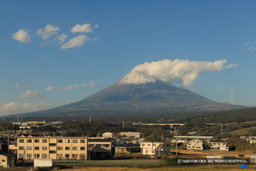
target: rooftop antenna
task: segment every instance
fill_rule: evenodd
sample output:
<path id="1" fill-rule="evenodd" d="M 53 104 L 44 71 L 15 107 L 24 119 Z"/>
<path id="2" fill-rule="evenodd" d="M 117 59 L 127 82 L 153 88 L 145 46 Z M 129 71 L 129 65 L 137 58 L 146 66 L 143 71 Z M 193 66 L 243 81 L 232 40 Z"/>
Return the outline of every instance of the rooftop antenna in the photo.
<path id="1" fill-rule="evenodd" d="M 124 120 L 123 118 L 123 123 L 122 128 L 126 127 L 125 126 Z"/>
<path id="2" fill-rule="evenodd" d="M 89 122 L 92 122 L 91 113 L 90 115 Z"/>

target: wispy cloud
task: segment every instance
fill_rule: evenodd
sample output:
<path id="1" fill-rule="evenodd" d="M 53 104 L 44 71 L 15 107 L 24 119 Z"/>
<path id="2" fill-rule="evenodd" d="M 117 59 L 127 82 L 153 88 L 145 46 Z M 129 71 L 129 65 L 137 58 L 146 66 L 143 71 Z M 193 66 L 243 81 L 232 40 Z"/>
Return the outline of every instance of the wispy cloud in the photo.
<path id="1" fill-rule="evenodd" d="M 43 30 L 42 28 L 38 29 L 36 33 L 41 36 L 43 40 L 47 40 L 48 39 L 53 35 L 57 34 L 60 29 L 59 27 L 55 27 L 49 24 L 47 25 L 46 26 Z"/>
<path id="2" fill-rule="evenodd" d="M 61 48 L 62 49 L 72 48 L 81 46 L 90 39 L 84 35 L 81 35 L 79 36 L 69 40 L 67 43 L 62 45 Z"/>
<path id="3" fill-rule="evenodd" d="M 31 39 L 27 31 L 23 29 L 20 29 L 19 31 L 13 34 L 13 39 L 14 39 L 23 43 L 27 43 L 31 41 Z"/>
<path id="4" fill-rule="evenodd" d="M 62 33 L 62 34 L 56 37 L 56 41 L 57 40 L 59 44 L 62 44 L 68 36 L 66 34 Z"/>
<path id="5" fill-rule="evenodd" d="M 41 102 L 37 104 L 24 103 L 20 103 L 10 102 L 10 103 L 2 105 L 0 105 L 0 115 L 17 114 L 28 112 L 31 112 L 35 111 L 48 109 L 54 107 L 52 104 L 48 104 L 44 102 Z"/>
<path id="6" fill-rule="evenodd" d="M 50 86 L 46 88 L 47 91 L 62 90 L 67 90 L 80 88 L 87 87 L 95 87 L 99 84 L 100 84 L 99 82 L 95 81 L 91 81 L 89 82 L 85 82 L 81 84 L 79 84 L 68 86 L 63 88 L 59 87 L 54 87 Z"/>
<path id="7" fill-rule="evenodd" d="M 42 94 L 36 91 L 28 91 L 24 92 L 23 94 L 21 94 L 20 98 L 40 98 L 44 97 Z"/>
<path id="8" fill-rule="evenodd" d="M 74 33 L 78 33 L 76 32 L 83 33 L 88 33 L 93 32 L 93 28 L 98 28 L 99 27 L 98 24 L 97 24 L 93 26 L 95 27 L 91 26 L 92 25 L 88 23 L 83 25 L 78 24 L 76 25 L 72 28 L 71 27 L 71 32 Z"/>

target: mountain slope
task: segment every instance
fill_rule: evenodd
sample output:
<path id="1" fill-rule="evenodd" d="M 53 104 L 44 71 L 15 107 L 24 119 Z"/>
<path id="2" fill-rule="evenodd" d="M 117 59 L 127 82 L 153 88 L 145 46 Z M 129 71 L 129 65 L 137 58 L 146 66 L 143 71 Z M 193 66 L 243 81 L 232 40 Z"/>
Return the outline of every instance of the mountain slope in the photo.
<path id="1" fill-rule="evenodd" d="M 103 114 L 109 113 L 113 114 L 136 113 L 149 113 L 156 112 L 154 113 L 184 111 L 216 111 L 243 108 L 242 106 L 236 106 L 225 103 L 218 103 L 210 100 L 188 90 L 170 85 L 170 84 L 141 72 L 133 71 L 114 84 L 83 100 L 49 110 L 36 112 L 30 113 L 31 117 L 35 113 L 38 115 L 46 114 L 51 116 L 62 115 L 67 115 L 88 114 L 92 113 Z"/>

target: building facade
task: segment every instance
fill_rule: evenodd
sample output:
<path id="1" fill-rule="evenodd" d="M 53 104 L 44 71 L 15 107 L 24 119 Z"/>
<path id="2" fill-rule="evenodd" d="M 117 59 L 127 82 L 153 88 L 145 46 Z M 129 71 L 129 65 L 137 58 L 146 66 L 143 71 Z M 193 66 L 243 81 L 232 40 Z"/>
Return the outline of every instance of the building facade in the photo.
<path id="1" fill-rule="evenodd" d="M 196 139 L 188 141 L 187 146 L 187 150 L 203 150 L 203 141 L 198 139 Z"/>
<path id="2" fill-rule="evenodd" d="M 30 136 L 26 137 L 22 136 L 17 139 L 17 158 L 22 158 L 26 160 L 41 159 L 83 159 L 87 160 L 88 148 L 88 142 L 87 138 L 83 137 L 34 137 Z"/>
<path id="3" fill-rule="evenodd" d="M 166 154 L 170 153 L 170 143 L 156 142 L 142 142 L 141 145 L 141 149 L 142 155 L 147 155 L 154 156 L 159 155 Z"/>

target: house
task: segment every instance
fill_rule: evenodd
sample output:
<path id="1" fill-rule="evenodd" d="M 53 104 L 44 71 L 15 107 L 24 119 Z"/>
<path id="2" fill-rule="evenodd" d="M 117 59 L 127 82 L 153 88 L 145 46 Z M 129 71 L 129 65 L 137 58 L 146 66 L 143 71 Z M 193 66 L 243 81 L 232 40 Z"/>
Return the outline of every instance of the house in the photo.
<path id="1" fill-rule="evenodd" d="M 158 155 L 167 154 L 170 152 L 170 143 L 156 142 L 142 142 L 141 145 L 141 149 L 142 155 L 147 155 L 154 156 Z"/>
<path id="2" fill-rule="evenodd" d="M 125 137 L 133 139 L 139 139 L 141 135 L 141 133 L 139 132 L 120 132 L 119 136 L 121 137 Z"/>
<path id="3" fill-rule="evenodd" d="M 114 152 L 113 143 L 111 139 L 95 138 L 89 138 L 88 141 L 88 158 L 89 160 L 94 159 L 103 159 L 112 158 Z"/>
<path id="4" fill-rule="evenodd" d="M 122 143 L 123 144 L 118 143 L 116 144 L 115 145 L 115 154 L 124 154 L 139 153 L 140 151 L 140 144 L 134 144 L 128 143 L 130 144 Z"/>
<path id="5" fill-rule="evenodd" d="M 7 153 L 1 153 L 0 156 L 0 167 L 1 167 L 5 168 L 14 166 L 14 158 L 11 154 Z"/>
<path id="6" fill-rule="evenodd" d="M 203 141 L 198 139 L 192 139 L 194 140 L 189 140 L 187 144 L 187 150 L 203 150 Z"/>
<path id="7" fill-rule="evenodd" d="M 211 148 L 214 149 L 226 151 L 230 150 L 228 149 L 230 148 L 226 147 L 226 142 L 222 140 L 211 140 L 210 144 L 211 142 Z"/>
<path id="8" fill-rule="evenodd" d="M 116 133 L 110 132 L 106 132 L 102 134 L 102 137 L 105 138 L 113 138 L 114 136 L 115 134 L 116 136 Z"/>

